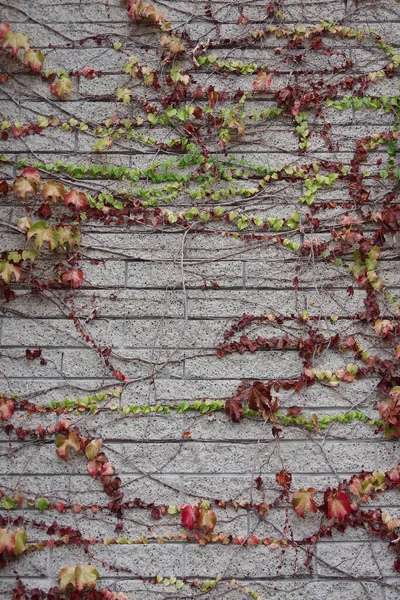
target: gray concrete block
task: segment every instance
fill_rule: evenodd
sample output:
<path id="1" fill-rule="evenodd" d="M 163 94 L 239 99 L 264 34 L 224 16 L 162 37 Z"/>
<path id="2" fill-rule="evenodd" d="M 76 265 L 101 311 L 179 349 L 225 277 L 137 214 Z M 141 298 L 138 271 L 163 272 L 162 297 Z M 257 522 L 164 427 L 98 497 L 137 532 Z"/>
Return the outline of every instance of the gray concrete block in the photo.
<path id="1" fill-rule="evenodd" d="M 179 357 L 173 356 L 171 352 L 163 351 L 152 352 L 151 350 L 125 351 L 117 350 L 109 358 L 111 363 L 116 370 L 122 370 L 131 379 L 158 375 L 183 376 L 183 368 L 182 361 Z M 112 375 L 112 370 L 106 365 L 101 357 L 91 349 L 80 350 L 66 349 L 63 354 L 63 361 L 62 372 L 64 376 L 73 378 L 78 377 L 86 378 L 89 377 L 95 377 L 100 378 Z"/>
<path id="2" fill-rule="evenodd" d="M 284 378 L 289 378 L 296 375 L 299 371 L 301 367 L 301 362 L 297 354 L 289 352 L 280 352 L 278 351 L 266 352 L 261 351 L 253 354 L 247 353 L 242 355 L 236 354 L 228 355 L 221 359 L 216 356 L 212 356 L 187 359 L 185 366 L 185 375 L 189 378 L 197 378 L 199 377 L 213 379 L 227 378 L 230 379 L 234 377 L 255 379 L 260 378 L 264 380 Z"/>
<path id="3" fill-rule="evenodd" d="M 296 561 L 297 552 L 289 547 L 282 553 L 278 550 L 272 550 L 268 547 L 260 546 L 256 548 L 244 548 L 240 546 L 232 547 L 224 547 L 208 546 L 199 549 L 194 546 L 189 546 L 186 550 L 186 564 L 187 574 L 192 576 L 215 577 L 222 574 L 226 577 L 231 577 L 248 578 L 266 577 L 271 578 L 281 576 L 292 576 L 306 574 L 307 570 L 303 563 L 303 554 L 300 550 Z"/>
<path id="4" fill-rule="evenodd" d="M 127 272 L 127 283 L 128 287 L 139 288 L 157 287 L 178 288 L 182 288 L 183 284 L 186 288 L 200 288 L 203 282 L 210 287 L 214 281 L 219 287 L 241 287 L 243 283 L 243 270 L 241 261 L 235 261 L 213 263 L 202 265 L 201 264 L 188 266 L 183 265 L 183 270 L 177 259 L 176 264 L 162 263 L 148 263 L 138 262 L 128 263 Z"/>
<path id="5" fill-rule="evenodd" d="M 208 443 L 184 441 L 178 443 L 167 443 L 159 444 L 150 442 L 145 444 L 134 443 L 114 444 L 108 444 L 117 461 L 121 462 L 121 470 L 125 473 L 131 473 L 143 468 L 146 473 L 186 474 L 223 473 L 244 473 L 247 469 L 247 448 L 243 445 L 234 445 L 227 443 Z"/>
<path id="6" fill-rule="evenodd" d="M 144 347 L 147 345 L 153 345 L 154 347 L 175 348 L 202 348 L 213 349 L 216 345 L 223 338 L 223 334 L 228 326 L 228 321 L 218 320 L 201 320 L 161 319 L 135 320 L 133 319 L 126 322 L 125 327 L 125 347 Z"/>
<path id="7" fill-rule="evenodd" d="M 3 323 L 1 342 L 5 346 L 48 347 L 86 347 L 85 341 L 75 327 L 72 320 L 60 319 L 28 319 L 6 318 Z M 87 323 L 82 323 L 85 333 L 95 339 L 100 346 L 115 346 L 121 343 L 123 325 L 122 321 L 94 320 Z"/>

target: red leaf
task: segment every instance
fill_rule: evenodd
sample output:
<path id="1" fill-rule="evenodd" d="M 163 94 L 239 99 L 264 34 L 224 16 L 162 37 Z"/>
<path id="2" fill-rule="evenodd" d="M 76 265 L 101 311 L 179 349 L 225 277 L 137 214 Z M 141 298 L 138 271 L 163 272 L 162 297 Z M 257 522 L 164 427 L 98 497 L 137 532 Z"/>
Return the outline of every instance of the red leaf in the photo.
<path id="1" fill-rule="evenodd" d="M 31 68 L 31 70 L 35 72 L 39 72 L 42 70 L 45 57 L 42 52 L 38 50 L 34 50 L 30 48 L 25 52 L 24 59 L 24 65 Z"/>
<path id="2" fill-rule="evenodd" d="M 38 216 L 39 216 L 45 219 L 49 218 L 51 216 L 52 212 L 50 205 L 47 203 L 43 203 L 39 208 L 37 212 Z"/>
<path id="3" fill-rule="evenodd" d="M 84 67 L 82 71 L 82 75 L 87 78 L 92 79 L 96 77 L 96 74 L 93 68 L 89 67 Z"/>
<path id="4" fill-rule="evenodd" d="M 71 282 L 71 287 L 74 289 L 78 288 L 82 283 L 83 279 L 83 271 L 80 269 L 72 269 L 68 271 L 67 271 L 62 274 L 62 282 L 65 286 L 66 285 Z"/>
<path id="5" fill-rule="evenodd" d="M 239 423 L 244 417 L 244 413 L 241 401 L 237 398 L 229 398 L 225 404 L 225 411 L 229 416 L 230 420 L 235 423 Z"/>
<path id="6" fill-rule="evenodd" d="M 87 198 L 85 194 L 76 190 L 77 189 L 72 189 L 69 193 L 64 196 L 64 202 L 65 206 L 71 205 L 75 211 L 79 211 L 84 210 L 88 206 L 88 202 Z"/>
<path id="7" fill-rule="evenodd" d="M 10 287 L 5 286 L 4 288 L 3 286 L 3 295 L 6 301 L 7 302 L 8 302 L 15 299 L 16 296 L 14 291 L 9 288 Z"/>
<path id="8" fill-rule="evenodd" d="M 128 381 L 129 379 L 129 377 L 124 375 L 121 370 L 117 370 L 113 372 L 114 377 L 115 377 L 119 380 L 124 381 Z"/>
<path id="9" fill-rule="evenodd" d="M 188 529 L 193 530 L 196 522 L 199 516 L 199 510 L 197 506 L 186 505 L 183 509 L 181 513 L 181 520 L 182 526 Z"/>
<path id="10" fill-rule="evenodd" d="M 27 360 L 33 360 L 40 357 L 42 353 L 42 349 L 41 348 L 37 348 L 39 349 L 33 350 L 27 349 L 25 352 Z"/>
<path id="11" fill-rule="evenodd" d="M 161 519 L 161 513 L 159 508 L 157 507 L 153 507 L 152 512 L 151 510 L 151 515 L 153 519 L 157 520 Z"/>
<path id="12" fill-rule="evenodd" d="M 14 550 L 15 544 L 15 531 L 9 531 L 5 529 L 0 529 L 0 555 L 5 550 L 8 554 L 12 554 Z"/>
<path id="13" fill-rule="evenodd" d="M 40 181 L 42 179 L 38 170 L 34 168 L 28 167 L 23 170 L 20 176 L 25 177 L 28 181 L 32 183 L 36 183 Z"/>
<path id="14" fill-rule="evenodd" d="M 1 40 L 6 33 L 6 32 L 10 30 L 11 28 L 8 22 L 3 22 L 1 23 L 0 24 L 0 38 Z"/>
<path id="15" fill-rule="evenodd" d="M 247 399 L 250 409 L 261 412 L 265 410 L 270 410 L 272 397 L 271 399 L 270 389 L 265 386 L 261 381 L 256 381 L 251 388 L 247 391 Z"/>
<path id="16" fill-rule="evenodd" d="M 286 489 L 289 489 L 291 484 L 292 479 L 292 475 L 284 470 L 281 470 L 280 472 L 276 474 L 276 477 L 277 484 Z"/>
<path id="17" fill-rule="evenodd" d="M 300 100 L 296 100 L 293 105 L 291 112 L 294 115 L 292 116 L 297 116 L 300 114 L 301 110 L 301 104 Z"/>
<path id="18" fill-rule="evenodd" d="M 263 71 L 259 71 L 261 72 L 258 72 L 257 76 L 253 83 L 253 91 L 257 92 L 261 92 L 266 91 L 268 90 L 271 84 L 272 80 L 272 74 L 269 74 Z"/>
<path id="19" fill-rule="evenodd" d="M 327 515 L 329 519 L 336 517 L 340 523 L 352 511 L 351 507 L 351 503 L 349 497 L 346 492 L 342 491 L 338 491 L 340 492 L 330 494 L 327 499 Z"/>
<path id="20" fill-rule="evenodd" d="M 15 405 L 13 400 L 12 399 L 8 399 L 0 398 L 0 417 L 2 421 L 4 421 L 10 419 L 14 413 L 15 409 Z"/>
<path id="21" fill-rule="evenodd" d="M 9 189 L 9 187 L 7 181 L 3 180 L 1 180 L 0 183 L 0 193 L 5 194 L 7 194 Z"/>

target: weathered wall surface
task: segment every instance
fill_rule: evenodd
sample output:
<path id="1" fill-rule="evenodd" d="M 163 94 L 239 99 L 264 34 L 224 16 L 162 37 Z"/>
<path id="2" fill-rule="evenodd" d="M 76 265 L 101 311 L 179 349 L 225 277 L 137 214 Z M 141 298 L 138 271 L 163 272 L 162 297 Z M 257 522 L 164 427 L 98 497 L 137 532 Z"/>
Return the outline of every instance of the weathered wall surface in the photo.
<path id="1" fill-rule="evenodd" d="M 133 22 L 123 1 L 16 0 L 0 4 L 1 19 L 28 36 L 30 46 L 45 53 L 45 69 L 71 73 L 72 93 L 62 100 L 50 92 L 51 82 L 2 51 L 0 71 L 9 77 L 0 87 L 0 113 L 3 126 L 1 177 L 11 185 L 26 167 L 38 168 L 43 182 L 52 179 L 97 199 L 100 192 L 112 193 L 130 207 L 119 221 L 120 206 L 111 207 L 109 220 L 104 210 L 89 208 L 84 222 L 60 201 L 45 211 L 40 190 L 23 198 L 10 192 L 2 197 L 0 250 L 6 253 L 34 246 L 16 226 L 23 216 L 56 224 L 76 222 L 81 232 L 80 248 L 40 248 L 33 266 L 24 263 L 20 280 L 2 281 L 16 296 L 1 306 L 0 387 L 5 397 L 20 396 L 37 405 L 90 396 L 119 387 L 123 393 L 100 402 L 101 412 L 37 413 L 20 406 L 2 424 L 25 428 L 53 425 L 68 417 L 86 439 L 103 439 L 102 449 L 121 480 L 122 503 L 137 499 L 161 508 L 211 501 L 224 543 L 218 543 L 198 525 L 187 533 L 204 541 L 182 539 L 181 515 L 130 507 L 113 512 L 101 480 L 89 476 L 85 454 L 71 449 L 67 461 L 57 456 L 53 437 L 17 439 L 15 431 L 1 431 L 1 490 L 6 497 L 22 492 L 21 506 L 2 506 L 3 528 L 24 527 L 30 543 L 62 537 L 66 533 L 47 529 L 54 521 L 96 541 L 123 536 L 139 543 L 82 546 L 75 543 L 48 546 L 9 560 L 0 573 L 3 598 L 10 598 L 17 574 L 28 587 L 52 588 L 62 567 L 93 564 L 102 576 L 97 585 L 145 599 L 199 595 L 197 587 L 144 583 L 141 578 L 176 576 L 187 581 L 221 578 L 214 597 L 244 598 L 248 591 L 228 583 L 233 578 L 263 598 L 399 599 L 396 544 L 371 533 L 363 522 L 306 545 L 301 542 L 331 522 L 322 510 L 300 517 L 292 507 L 292 493 L 315 487 L 317 504 L 323 506 L 325 489 L 335 489 L 360 471 L 388 471 L 398 465 L 398 440 L 387 438 L 370 419 L 382 419 L 377 408 L 396 384 L 397 291 L 399 284 L 397 221 L 390 228 L 382 223 L 382 210 L 397 203 L 396 135 L 367 151 L 357 172 L 357 140 L 397 129 L 399 82 L 396 69 L 386 69 L 394 56 L 383 53 L 371 36 L 360 40 L 322 33 L 323 45 L 311 49 L 311 39 L 290 45 L 290 36 L 252 35 L 269 27 L 314 26 L 322 19 L 362 30 L 372 27 L 397 51 L 400 7 L 396 2 L 303 1 L 263 2 L 157 2 L 188 51 L 186 55 L 160 54 L 160 31 L 151 21 Z M 257 417 L 235 423 L 215 404 L 203 410 L 174 410 L 184 402 L 225 400 L 235 395 L 245 379 L 244 390 L 258 380 L 269 386 L 283 417 L 291 406 L 300 407 L 310 427 L 295 427 Z M 358 281 L 349 270 L 357 247 L 368 253 L 367 240 L 381 248 L 377 270 L 382 286 Z M 397 489 L 382 490 L 356 511 L 357 498 L 345 485 L 343 489 L 354 505 L 347 513 L 380 508 L 395 519 L 400 505 Z M 216 55 L 218 60 L 257 64 L 253 72 L 238 76 L 233 67 L 196 67 L 189 53 L 195 48 L 195 56 Z M 191 77 L 187 98 L 164 99 L 174 88 L 164 80 L 174 64 Z M 123 71 L 131 55 L 158 73 L 161 90 Z M 351 335 L 374 355 L 393 362 L 380 367 L 332 340 L 337 332 L 347 341 Z M 358 105 L 329 106 L 346 96 L 387 98 L 388 109 Z M 321 184 L 310 204 L 299 202 L 317 174 L 338 174 L 332 185 Z M 187 151 L 167 140 L 186 137 L 206 159 L 178 164 Z M 202 116 L 161 120 L 169 105 L 181 110 L 186 105 L 202 107 Z M 310 98 L 296 108 L 295 90 L 303 86 L 322 96 L 314 105 Z M 75 290 L 56 281 L 73 268 L 84 273 Z M 19 135 L 23 127 L 52 114 L 61 121 Z M 256 94 L 253 83 L 261 70 L 272 74 L 271 87 Z M 319 426 L 324 416 L 348 415 L 351 410 L 368 416 Z M 366 372 L 353 382 L 340 381 L 350 363 Z M 283 470 L 292 475 L 290 491 L 279 486 L 275 475 Z M 244 328 L 225 335 L 243 314 L 254 315 Z M 130 167 L 128 173 L 94 170 L 92 165 Z M 247 116 L 281 106 L 281 116 Z M 303 111 L 309 116 L 302 134 L 295 119 Z M 319 379 L 306 373 L 309 368 L 332 371 Z M 365 301 L 373 295 L 381 313 L 369 311 Z M 168 173 L 191 174 L 191 181 L 166 178 Z M 118 88 L 129 92 L 126 105 L 115 97 Z M 128 203 L 127 197 L 151 203 L 148 209 Z M 41 513 L 35 503 L 40 497 L 52 504 Z M 306 165 L 308 173 L 296 180 L 292 170 Z M 204 222 L 187 211 L 194 206 L 205 213 Z M 311 352 L 302 351 L 299 342 L 313 339 Z M 30 361 L 26 351 L 40 348 L 42 355 Z M 379 330 L 378 320 L 387 319 L 387 337 Z M 246 90 L 254 93 L 242 106 L 237 103 Z M 217 206 L 232 214 L 231 220 L 218 216 Z M 278 102 L 276 94 L 286 88 L 289 99 Z M 215 346 L 238 342 L 218 355 Z M 101 153 L 92 150 L 100 139 L 106 140 Z M 143 406 L 173 407 L 153 412 Z M 326 336 L 319 348 L 315 331 Z M 156 124 L 147 117 L 159 110 Z M 384 239 L 373 234 L 383 226 Z M 63 501 L 66 513 L 53 507 Z M 339 84 L 348 76 L 348 90 Z"/>

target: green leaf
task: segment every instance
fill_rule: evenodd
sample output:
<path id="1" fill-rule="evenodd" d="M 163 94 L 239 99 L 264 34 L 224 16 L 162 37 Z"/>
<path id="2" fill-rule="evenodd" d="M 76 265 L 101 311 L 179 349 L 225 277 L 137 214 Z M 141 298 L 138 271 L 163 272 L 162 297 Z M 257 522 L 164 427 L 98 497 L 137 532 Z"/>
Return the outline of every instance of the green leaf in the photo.
<path id="1" fill-rule="evenodd" d="M 8 260 L 10 260 L 14 262 L 15 263 L 19 263 L 21 260 L 21 254 L 15 251 L 8 253 Z"/>
<path id="2" fill-rule="evenodd" d="M 37 501 L 37 507 L 42 511 L 46 510 L 48 508 L 49 504 L 48 500 L 45 498 L 39 498 Z"/>
<path id="3" fill-rule="evenodd" d="M 158 117 L 157 115 L 153 113 L 149 113 L 147 116 L 148 121 L 154 126 L 156 125 L 158 121 Z"/>
<path id="4" fill-rule="evenodd" d="M 17 504 L 15 500 L 10 496 L 8 496 L 4 498 L 1 503 L 1 507 L 7 510 L 14 509 L 18 508 L 17 507 Z"/>
<path id="5" fill-rule="evenodd" d="M 94 144 L 93 148 L 93 152 L 100 152 L 104 151 L 106 147 L 110 147 L 112 146 L 112 142 L 111 138 L 109 136 L 101 138 Z"/>

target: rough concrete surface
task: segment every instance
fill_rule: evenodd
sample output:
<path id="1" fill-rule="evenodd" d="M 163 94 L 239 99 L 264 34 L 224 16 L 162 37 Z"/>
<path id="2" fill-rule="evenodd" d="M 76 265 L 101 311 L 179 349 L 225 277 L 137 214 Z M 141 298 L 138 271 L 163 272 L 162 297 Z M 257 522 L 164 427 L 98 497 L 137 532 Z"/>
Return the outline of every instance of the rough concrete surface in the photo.
<path id="1" fill-rule="evenodd" d="M 126 224 L 90 219 L 83 224 L 78 263 L 85 277 L 76 291 L 57 285 L 33 294 L 33 279 L 50 280 L 65 252 L 40 250 L 32 277 L 13 287 L 16 299 L 1 304 L 0 337 L 0 389 L 5 397 L 18 395 L 39 404 L 88 396 L 122 386 L 122 396 L 106 400 L 116 411 L 67 415 L 87 438 L 103 438 L 103 448 L 121 481 L 124 498 L 162 506 L 200 503 L 203 499 L 272 504 L 281 491 L 274 476 L 283 469 L 292 474 L 292 490 L 315 488 L 320 503 L 325 490 L 363 471 L 389 470 L 399 462 L 399 445 L 365 422 L 337 423 L 324 430 L 283 427 L 278 439 L 262 417 L 234 423 L 221 411 L 124 414 L 117 410 L 132 405 L 172 405 L 204 399 L 223 400 L 234 395 L 243 382 L 293 380 L 303 371 L 304 358 L 294 348 L 282 347 L 218 356 L 215 347 L 226 342 L 224 335 L 245 312 L 258 318 L 231 339 L 283 336 L 306 338 L 305 310 L 327 335 L 355 335 L 375 354 L 388 358 L 388 350 L 369 325 L 355 319 L 365 308 L 366 290 L 360 289 L 348 268 L 353 259 L 350 249 L 342 263 L 292 251 L 272 238 L 241 239 L 229 219 L 186 227 L 137 220 Z M 45 548 L 13 559 L 0 571 L 1 596 L 9 599 L 18 575 L 29 588 L 56 586 L 59 570 L 65 566 L 93 564 L 102 576 L 97 585 L 136 599 L 197 597 L 199 588 L 154 585 L 154 576 L 207 580 L 222 577 L 208 597 L 237 600 L 246 597 L 294 600 L 306 599 L 392 600 L 400 598 L 395 550 L 364 527 L 335 531 L 311 547 L 310 556 L 298 542 L 316 532 L 325 520 L 321 512 L 301 518 L 285 500 L 264 516 L 253 510 L 214 507 L 217 519 L 216 532 L 247 541 L 252 536 L 288 541 L 287 547 L 205 544 L 181 540 L 180 515 L 170 514 L 156 521 L 146 509 L 126 509 L 124 529 L 116 534 L 119 517 L 112 513 L 39 511 L 36 506 L 0 511 L 3 518 L 25 517 L 29 543 L 50 539 L 46 529 L 55 521 L 98 540 L 108 537 L 149 538 L 149 544 L 92 546 L 88 554 L 78 545 Z M 0 20 L 26 34 L 32 47 L 45 53 L 45 68 L 73 72 L 89 67 L 101 73 L 94 78 L 72 76 L 72 93 L 64 102 L 49 93 L 50 84 L 5 51 L 0 53 L 0 71 L 10 75 L 0 87 L 0 121 L 36 123 L 39 115 L 90 124 L 89 129 L 49 127 L 39 133 L 0 140 L 0 152 L 15 162 L 0 163 L 0 178 L 11 182 L 22 172 L 16 162 L 96 164 L 144 169 L 185 154 L 122 136 L 101 153 L 94 153 L 94 126 L 115 115 L 115 120 L 145 118 L 140 134 L 164 142 L 184 135 L 183 124 L 149 126 L 143 106 L 148 102 L 163 112 L 160 93 L 123 71 L 130 55 L 165 74 L 173 66 L 156 51 L 161 32 L 147 21 L 139 24 L 128 18 L 124 0 L 12 0 L 0 3 Z M 221 42 L 209 51 L 220 59 L 253 62 L 275 72 L 274 90 L 301 83 L 306 76 L 333 86 L 342 77 L 380 71 L 390 60 L 368 40 L 358 42 L 333 36 L 326 43 L 335 53 L 306 49 L 306 61 L 284 60 L 290 52 L 301 54 L 302 48 L 279 51 L 288 41 L 269 37 L 254 46 L 250 32 L 271 24 L 312 26 L 324 20 L 363 30 L 371 27 L 399 52 L 400 4 L 394 0 L 281 0 L 282 21 L 267 13 L 268 1 L 154 1 L 188 45 Z M 174 198 L 148 175 L 136 181 L 72 176 L 64 169 L 41 177 L 57 179 L 90 195 L 124 189 L 143 201 L 146 188 L 161 208 L 183 213 L 193 206 L 213 210 L 218 205 L 247 214 L 286 219 L 296 210 L 303 218 L 310 209 L 299 201 L 305 190 L 304 181 L 277 181 L 255 194 L 258 183 L 246 176 L 246 161 L 271 169 L 329 161 L 351 168 L 357 140 L 393 128 L 399 112 L 355 108 L 353 104 L 339 111 L 327 105 L 322 116 L 309 109 L 310 148 L 301 153 L 293 116 L 250 122 L 242 136 L 233 135 L 224 150 L 215 131 L 202 131 L 210 157 L 241 171 L 237 192 L 213 201 L 211 194 L 229 186 L 226 180 L 204 186 L 211 189 L 196 200 L 180 188 Z M 99 481 L 89 476 L 85 456 L 71 451 L 67 462 L 56 456 L 54 443 L 18 439 L 2 430 L 0 440 L 0 488 L 3 494 L 84 506 L 106 506 L 110 500 Z M 298 405 L 307 416 L 363 411 L 371 418 L 379 418 L 379 375 L 371 373 L 369 377 L 335 387 L 319 383 L 298 391 L 276 388 L 281 410 Z M 357 215 L 345 181 L 340 180 L 316 193 L 320 230 L 313 232 L 304 220 L 302 228 L 277 234 L 301 245 L 327 239 L 345 214 Z M 26 202 L 9 194 L 0 198 L 0 252 L 33 246 L 15 226 L 26 213 Z M 252 90 L 255 74 L 241 76 L 209 69 L 194 71 L 191 61 L 180 56 L 173 63 L 189 70 L 199 86 L 229 93 Z M 398 236 L 388 233 L 379 263 L 379 274 L 394 297 L 400 285 Z M 393 180 L 370 178 L 365 184 L 369 195 L 363 210 L 378 210 L 386 193 L 399 193 Z M 312 359 L 315 369 L 345 369 L 355 356 L 329 347 Z M 15 413 L 11 423 L 27 428 L 55 424 L 66 415 Z M 375 496 L 368 505 L 400 518 L 398 490 L 389 490 Z M 396 76 L 378 80 L 365 94 L 397 97 L 400 79 Z M 264 93 L 246 101 L 247 113 L 276 107 L 273 95 Z M 386 168 L 386 148 L 376 148 L 362 166 L 374 172 Z M 92 339 L 99 348 L 110 347 L 114 374 L 92 346 Z M 126 106 L 115 100 L 118 87 L 131 89 L 132 101 Z M 381 318 L 398 319 L 396 310 L 381 299 Z M 282 324 L 257 319 L 263 314 L 293 318 Z M 44 361 L 27 359 L 25 350 L 41 348 Z M 57 222 L 67 210 L 61 204 L 51 207 Z M 69 316 L 74 310 L 83 328 L 84 337 Z M 349 74 L 339 71 L 346 58 L 353 62 Z M 114 371 L 122 371 L 128 382 L 116 380 Z M 189 165 L 178 172 L 193 174 L 197 167 Z M 30 200 L 33 217 L 41 202 Z M 366 235 L 372 239 L 374 228 L 366 226 Z M 237 23 L 241 13 L 250 23 Z M 205 109 L 207 98 L 195 101 Z M 357 92 L 340 91 L 338 98 Z"/>

